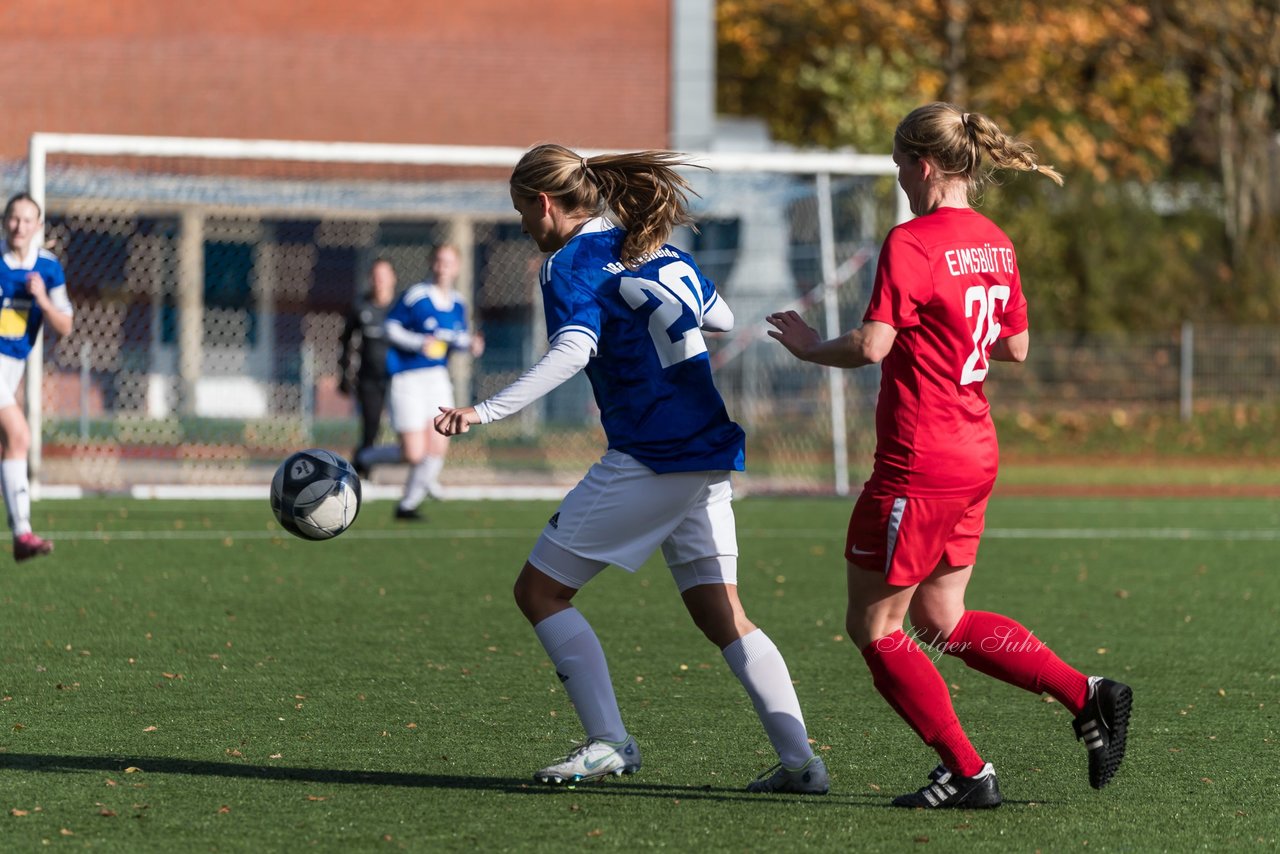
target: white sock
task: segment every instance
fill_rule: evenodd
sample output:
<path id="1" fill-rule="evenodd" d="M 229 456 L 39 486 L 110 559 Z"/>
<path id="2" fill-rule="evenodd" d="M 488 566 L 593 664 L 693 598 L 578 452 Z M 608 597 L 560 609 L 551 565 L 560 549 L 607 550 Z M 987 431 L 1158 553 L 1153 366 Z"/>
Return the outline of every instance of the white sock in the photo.
<path id="1" fill-rule="evenodd" d="M 440 485 L 438 479 L 444 465 L 444 456 L 427 456 L 424 460 L 427 493 L 434 497 L 439 497 L 440 493 Z"/>
<path id="2" fill-rule="evenodd" d="M 552 661 L 588 737 L 616 743 L 627 739 L 627 731 L 621 719 L 603 650 L 592 628 L 579 611 L 571 607 L 543 620 L 533 628 Z"/>
<path id="3" fill-rule="evenodd" d="M 398 445 L 379 445 L 363 449 L 359 454 L 357 460 L 362 466 L 370 466 L 378 464 L 393 464 L 402 461 L 402 451 Z"/>
<path id="4" fill-rule="evenodd" d="M 407 478 L 402 499 L 399 504 L 400 508 L 408 511 L 418 507 L 427 496 L 429 485 L 428 475 L 430 458 L 425 458 L 412 467 Z"/>
<path id="5" fill-rule="evenodd" d="M 751 699 L 768 737 L 785 768 L 801 768 L 814 754 L 809 744 L 799 703 L 784 660 L 774 644 L 762 630 L 757 629 L 726 647 L 722 653 L 732 672 L 739 678 Z"/>
<path id="6" fill-rule="evenodd" d="M 3 493 L 8 515 L 8 523 L 15 537 L 31 532 L 30 517 L 30 501 L 27 459 L 5 459 L 0 462 L 0 480 L 2 480 Z"/>

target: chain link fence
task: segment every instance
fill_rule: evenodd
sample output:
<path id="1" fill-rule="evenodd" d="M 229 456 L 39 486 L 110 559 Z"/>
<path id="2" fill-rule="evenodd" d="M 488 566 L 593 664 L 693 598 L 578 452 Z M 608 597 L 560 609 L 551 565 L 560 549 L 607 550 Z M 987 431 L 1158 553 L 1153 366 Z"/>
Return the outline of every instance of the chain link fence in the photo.
<path id="1" fill-rule="evenodd" d="M 452 368 L 460 401 L 480 400 L 505 386 L 538 358 L 547 346 L 536 274 L 542 256 L 519 228 L 506 187 L 507 168 L 135 157 L 50 156 L 43 168 L 47 242 L 63 260 L 76 313 L 76 331 L 64 340 L 46 341 L 40 374 L 38 476 L 43 483 L 112 491 L 144 484 L 265 484 L 278 461 L 300 447 L 321 446 L 349 454 L 358 433 L 352 401 L 338 392 L 338 351 L 344 312 L 364 286 L 374 258 L 390 259 L 404 288 L 428 275 L 430 249 L 443 241 L 458 246 L 465 260 L 461 289 L 489 346 L 481 359 L 456 356 Z M 699 230 L 675 235 L 717 284 L 739 320 L 733 333 L 708 336 L 713 364 L 731 415 L 748 431 L 748 472 L 739 482 L 743 490 L 827 493 L 845 488 L 842 468 L 857 482 L 870 468 L 879 373 L 873 368 L 839 374 L 797 362 L 765 334 L 767 313 L 793 306 L 823 332 L 856 327 L 869 294 L 878 243 L 903 212 L 891 178 L 855 170 L 817 174 L 758 169 L 693 173 Z M 1035 332 L 1028 365 L 993 372 L 986 387 L 997 407 L 1037 410 L 1128 403 L 1189 411 L 1195 400 L 1275 399 L 1280 372 L 1280 336 L 1275 329 L 1200 329 L 1138 335 L 1076 336 Z M 445 486 L 571 485 L 605 448 L 589 386 L 581 374 L 520 414 L 453 440 Z M 6 194 L 27 188 L 26 165 L 12 163 L 0 176 Z"/>

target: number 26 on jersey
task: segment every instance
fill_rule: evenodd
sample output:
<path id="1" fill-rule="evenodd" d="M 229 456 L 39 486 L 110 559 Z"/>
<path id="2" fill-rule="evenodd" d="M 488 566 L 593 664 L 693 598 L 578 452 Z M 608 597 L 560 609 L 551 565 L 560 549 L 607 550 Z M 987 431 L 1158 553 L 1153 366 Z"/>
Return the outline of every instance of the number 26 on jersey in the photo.
<path id="1" fill-rule="evenodd" d="M 988 350 L 998 339 L 1002 327 L 997 318 L 998 310 L 1006 304 L 1011 293 L 1008 285 L 994 285 L 988 288 L 981 285 L 973 285 L 966 290 L 964 297 L 965 317 L 974 319 L 972 336 L 973 349 L 963 366 L 960 382 L 961 386 L 984 380 L 989 370 Z"/>

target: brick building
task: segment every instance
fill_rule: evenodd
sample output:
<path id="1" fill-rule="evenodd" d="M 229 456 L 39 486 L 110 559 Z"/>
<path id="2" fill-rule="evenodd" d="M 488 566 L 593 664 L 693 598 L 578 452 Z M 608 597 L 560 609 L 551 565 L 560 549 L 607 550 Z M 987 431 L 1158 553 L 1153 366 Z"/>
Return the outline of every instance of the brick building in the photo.
<path id="1" fill-rule="evenodd" d="M 0 95 L 8 120 L 0 126 L 0 160 L 21 159 L 33 131 L 79 133 L 523 146 L 552 138 L 583 147 L 637 148 L 689 144 L 681 135 L 708 131 L 712 107 L 711 58 L 713 16 L 711 0 L 539 0 L 368 0 L 356 4 L 331 0 L 219 0 L 209 3 L 162 0 L 44 0 L 37 4 L 3 4 L 0 15 L 11 82 Z"/>

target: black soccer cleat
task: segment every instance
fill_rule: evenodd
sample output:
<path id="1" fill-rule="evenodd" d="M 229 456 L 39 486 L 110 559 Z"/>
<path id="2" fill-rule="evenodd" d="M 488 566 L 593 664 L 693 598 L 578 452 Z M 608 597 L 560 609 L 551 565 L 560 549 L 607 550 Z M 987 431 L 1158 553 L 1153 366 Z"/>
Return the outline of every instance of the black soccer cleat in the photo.
<path id="1" fill-rule="evenodd" d="M 898 807 L 932 809 L 942 808 L 973 809 L 994 808 L 1000 806 L 1002 800 L 995 772 L 991 763 L 986 763 L 978 774 L 972 777 L 959 776 L 940 766 L 930 773 L 930 783 L 916 792 L 899 796 L 893 799 L 892 804 Z"/>
<path id="2" fill-rule="evenodd" d="M 401 507 L 397 504 L 394 514 L 395 520 L 410 521 L 425 521 L 426 517 L 416 508 L 405 508 Z"/>
<path id="3" fill-rule="evenodd" d="M 1127 730 L 1132 704 L 1132 690 L 1128 685 L 1099 677 L 1089 677 L 1089 692 L 1084 709 L 1073 719 L 1073 726 L 1078 740 L 1084 740 L 1088 753 L 1089 782 L 1093 788 L 1100 789 L 1110 781 L 1120 766 L 1125 755 Z"/>

